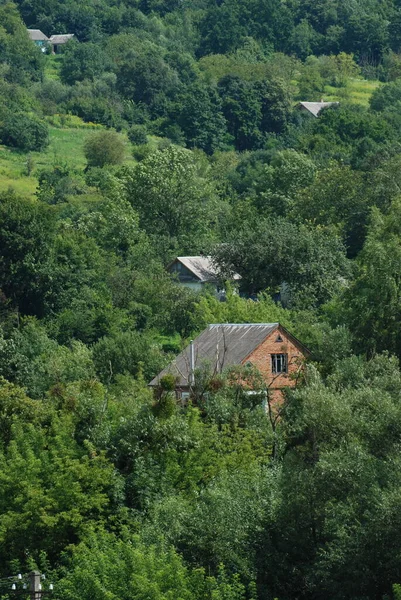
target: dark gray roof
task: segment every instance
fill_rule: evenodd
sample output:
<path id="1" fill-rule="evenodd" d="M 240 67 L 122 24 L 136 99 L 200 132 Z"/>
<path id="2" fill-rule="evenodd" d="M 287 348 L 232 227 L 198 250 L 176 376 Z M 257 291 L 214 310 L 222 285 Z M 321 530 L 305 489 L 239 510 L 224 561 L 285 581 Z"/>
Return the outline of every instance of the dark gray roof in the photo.
<path id="1" fill-rule="evenodd" d="M 260 323 L 256 324 L 211 324 L 194 341 L 195 368 L 199 369 L 204 365 L 209 365 L 212 370 L 219 373 L 228 367 L 241 364 L 279 325 L 279 323 Z M 155 387 L 164 375 L 171 374 L 179 377 L 178 386 L 188 386 L 190 373 L 190 346 L 188 346 L 175 360 L 148 384 Z"/>
<path id="2" fill-rule="evenodd" d="M 29 36 L 32 41 L 48 41 L 49 38 L 40 30 L 38 29 L 27 29 Z"/>
<path id="3" fill-rule="evenodd" d="M 300 102 L 298 106 L 302 107 L 312 114 L 313 116 L 318 117 L 318 116 L 323 109 L 334 105 L 338 105 L 340 103 L 336 102 L 326 102 L 320 101 L 322 102 Z"/>
<path id="4" fill-rule="evenodd" d="M 75 34 L 60 34 L 58 35 L 51 35 L 50 40 L 51 44 L 55 45 L 64 44 L 71 40 L 75 38 Z"/>

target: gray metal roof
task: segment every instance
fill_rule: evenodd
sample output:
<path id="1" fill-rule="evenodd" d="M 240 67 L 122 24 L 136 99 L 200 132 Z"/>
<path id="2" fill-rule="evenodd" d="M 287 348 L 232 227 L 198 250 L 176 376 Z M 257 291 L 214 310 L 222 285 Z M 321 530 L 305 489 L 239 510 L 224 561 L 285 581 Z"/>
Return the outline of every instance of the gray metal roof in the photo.
<path id="1" fill-rule="evenodd" d="M 210 256 L 188 256 L 184 257 L 177 257 L 176 261 L 180 262 L 190 271 L 202 282 L 215 281 L 218 277 L 216 269 L 213 265 L 212 261 Z"/>
<path id="2" fill-rule="evenodd" d="M 213 372 L 220 373 L 228 367 L 241 364 L 279 325 L 279 323 L 258 323 L 254 324 L 211 324 L 194 340 L 195 370 L 207 365 Z M 178 377 L 178 386 L 188 386 L 190 374 L 190 346 L 188 346 L 175 360 L 150 382 L 149 386 L 157 386 L 164 375 L 171 374 Z"/>
<path id="3" fill-rule="evenodd" d="M 323 102 L 300 102 L 299 105 L 300 106 L 304 108 L 313 115 L 313 116 L 318 117 L 319 113 L 325 108 L 335 105 L 337 105 L 340 103 L 336 102 L 325 102 L 321 101 Z"/>
<path id="4" fill-rule="evenodd" d="M 175 263 L 178 261 L 182 264 L 192 273 L 198 278 L 201 283 L 217 281 L 219 278 L 219 274 L 217 269 L 213 264 L 211 256 L 185 256 L 183 257 L 177 257 L 173 262 L 168 265 L 168 269 Z M 241 279 L 240 275 L 236 274 L 232 277 L 235 281 Z"/>
<path id="5" fill-rule="evenodd" d="M 61 34 L 57 35 L 51 35 L 50 40 L 51 44 L 55 45 L 62 44 L 66 43 L 74 38 L 75 38 L 75 34 Z"/>
<path id="6" fill-rule="evenodd" d="M 27 29 L 29 36 L 32 41 L 48 41 L 49 38 L 40 30 L 38 29 Z"/>

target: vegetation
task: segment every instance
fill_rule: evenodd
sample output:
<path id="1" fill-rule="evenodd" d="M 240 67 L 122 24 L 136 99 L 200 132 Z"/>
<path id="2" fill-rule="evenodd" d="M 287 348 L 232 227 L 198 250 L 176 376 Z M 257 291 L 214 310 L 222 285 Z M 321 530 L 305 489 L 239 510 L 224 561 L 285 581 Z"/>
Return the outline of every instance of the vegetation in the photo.
<path id="1" fill-rule="evenodd" d="M 52 576 L 59 600 L 389 600 L 401 597 L 400 527 L 401 341 L 401 116 L 401 8 L 398 0 L 356 2 L 255 0 L 111 1 L 3 0 L 0 9 L 0 597 L 11 599 L 9 576 L 36 568 Z M 287 390 L 278 420 L 263 405 L 271 400 L 260 374 L 236 368 L 210 380 L 206 371 L 197 373 L 195 395 L 184 408 L 174 401 L 175 378 L 165 376 L 155 395 L 146 385 L 195 336 L 210 323 L 280 322 L 310 348 L 312 356 L 296 389 Z M 211 255 L 227 282 L 240 273 L 236 290 L 228 282 L 223 303 L 210 289 L 195 293 L 167 274 L 165 266 L 178 255 Z M 29 38 L 25 28 L 41 29 L 47 35 L 69 31 L 77 36 L 56 56 L 43 52 Z M 338 101 L 315 117 L 299 108 L 299 101 Z M 248 395 L 241 384 L 250 377 L 255 394 Z"/>

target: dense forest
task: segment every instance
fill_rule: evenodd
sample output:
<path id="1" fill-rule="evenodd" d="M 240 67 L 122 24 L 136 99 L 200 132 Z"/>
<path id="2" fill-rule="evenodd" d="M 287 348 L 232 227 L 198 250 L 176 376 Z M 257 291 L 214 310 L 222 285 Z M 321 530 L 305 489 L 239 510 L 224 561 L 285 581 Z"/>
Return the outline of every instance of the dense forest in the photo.
<path id="1" fill-rule="evenodd" d="M 0 598 L 10 600 L 12 577 L 36 568 L 54 582 L 54 600 L 398 600 L 401 596 L 401 140 L 401 1 L 393 0 L 32 0 L 0 1 Z M 312 351 L 301 382 L 286 395 L 278 414 L 266 412 L 262 394 L 249 395 L 229 371 L 186 407 L 179 406 L 169 388 L 154 396 L 147 384 L 191 339 L 211 323 L 271 323 L 280 322 Z M 224 303 L 207 286 L 199 293 L 182 286 L 165 269 L 176 256 L 191 256 L 210 254 L 227 284 Z M 30 40 L 27 29 L 39 29 L 46 35 L 76 34 L 56 55 Z M 300 109 L 299 101 L 336 101 L 315 117 Z M 238 290 L 229 282 L 234 272 L 241 276 Z M 279 300 L 284 281 L 288 293 L 286 302 Z"/>

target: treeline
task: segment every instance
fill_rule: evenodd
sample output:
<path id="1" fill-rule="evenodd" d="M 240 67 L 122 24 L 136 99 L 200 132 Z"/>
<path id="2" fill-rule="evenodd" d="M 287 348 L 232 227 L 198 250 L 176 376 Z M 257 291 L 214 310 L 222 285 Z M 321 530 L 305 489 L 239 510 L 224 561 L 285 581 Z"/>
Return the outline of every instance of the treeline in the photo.
<path id="1" fill-rule="evenodd" d="M 121 130 L 140 127 L 143 132 L 167 138 L 174 143 L 200 149 L 211 155 L 216 150 L 256 150 L 274 142 L 277 135 L 285 133 L 292 122 L 292 110 L 295 100 L 321 100 L 327 85 L 342 88 L 350 77 L 359 75 L 391 82 L 401 76 L 401 63 L 397 33 L 399 8 L 391 3 L 358 3 L 346 8 L 340 3 L 327 2 L 319 5 L 304 2 L 282 3 L 270 0 L 264 4 L 214 4 L 134 6 L 121 3 L 117 5 L 49 2 L 44 11 L 42 2 L 5 3 L 1 8 L 3 35 L 1 56 L 5 77 L 2 87 L 0 107 L 6 121 L 16 120 L 2 136 L 3 143 L 26 150 L 40 149 L 46 146 L 46 133 L 39 130 L 33 115 L 43 118 L 61 113 L 77 115 L 85 120 Z M 28 40 L 20 14 L 28 27 L 39 27 L 49 35 L 55 31 L 68 31 L 76 34 L 78 42 L 68 44 L 59 63 L 59 77 L 44 80 L 44 69 L 49 60 Z M 30 113 L 31 122 L 19 123 L 21 112 Z"/>
<path id="2" fill-rule="evenodd" d="M 295 0 L 284 3 L 277 0 L 226 0 L 220 3 L 209 0 L 194 0 L 162 2 L 158 0 L 141 0 L 134 2 L 88 2 L 84 5 L 73 0 L 61 4 L 53 0 L 49 0 L 45 5 L 39 0 L 17 0 L 17 4 L 25 22 L 28 26 L 42 29 L 47 35 L 65 31 L 75 32 L 81 42 L 93 41 L 102 36 L 111 36 L 133 29 L 152 29 L 157 35 L 159 26 L 165 26 L 168 38 L 172 32 L 181 34 L 173 41 L 181 50 L 185 50 L 185 44 L 199 56 L 210 54 L 226 54 L 239 49 L 247 38 L 252 37 L 268 51 L 278 51 L 304 58 L 311 54 L 337 54 L 342 51 L 355 54 L 367 62 L 379 61 L 389 49 L 397 53 L 400 49 L 399 24 L 401 16 L 399 3 L 395 0 L 345 3 L 338 0 L 323 0 L 317 3 L 306 0 Z"/>

